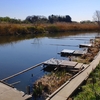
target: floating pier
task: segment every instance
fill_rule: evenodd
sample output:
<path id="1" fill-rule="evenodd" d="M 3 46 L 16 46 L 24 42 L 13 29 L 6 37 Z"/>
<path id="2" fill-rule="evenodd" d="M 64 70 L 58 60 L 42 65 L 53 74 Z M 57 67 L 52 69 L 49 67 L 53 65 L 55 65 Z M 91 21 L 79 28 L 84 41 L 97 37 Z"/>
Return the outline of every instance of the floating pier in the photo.
<path id="1" fill-rule="evenodd" d="M 62 50 L 60 54 L 62 55 L 60 56 L 69 56 L 76 55 L 74 56 L 82 55 L 87 53 L 87 49 L 81 50 L 71 50 L 65 49 L 63 50 Z"/>
<path id="2" fill-rule="evenodd" d="M 45 65 L 50 65 L 55 66 L 68 67 L 74 67 L 79 63 L 77 62 L 64 60 L 61 60 L 53 58 L 50 59 L 42 63 Z"/>
<path id="3" fill-rule="evenodd" d="M 73 55 L 82 55 L 87 53 L 87 50 L 75 50 L 73 53 Z"/>
<path id="4" fill-rule="evenodd" d="M 52 58 L 48 60 L 40 63 L 38 64 L 28 68 L 15 74 L 5 78 L 0 81 L 5 81 L 9 79 L 24 73 L 32 69 L 42 65 L 48 65 L 57 66 L 68 67 L 72 67 L 72 68 L 76 66 L 77 62 L 64 60 L 54 59 L 56 58 Z"/>
<path id="5" fill-rule="evenodd" d="M 80 49 L 82 47 L 91 47 L 93 45 L 91 44 L 81 44 L 79 45 Z"/>
<path id="6" fill-rule="evenodd" d="M 73 54 L 75 50 L 73 50 L 65 49 L 61 51 L 61 55 L 63 56 L 64 55 L 72 55 Z"/>

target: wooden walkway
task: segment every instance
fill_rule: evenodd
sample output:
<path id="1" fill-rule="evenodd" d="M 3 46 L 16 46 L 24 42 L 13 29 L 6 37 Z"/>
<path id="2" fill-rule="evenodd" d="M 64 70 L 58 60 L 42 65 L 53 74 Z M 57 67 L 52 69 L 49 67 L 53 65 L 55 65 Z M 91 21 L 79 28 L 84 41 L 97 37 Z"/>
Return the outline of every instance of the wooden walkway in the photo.
<path id="1" fill-rule="evenodd" d="M 25 93 L 21 91 L 19 91 L 15 88 L 13 88 L 8 85 L 1 82 L 0 83 L 0 100 L 26 100 L 32 97 L 30 96 L 32 95 L 28 95 L 26 94 L 25 96 Z"/>
<path id="2" fill-rule="evenodd" d="M 89 78 L 90 73 L 94 70 L 99 63 L 100 59 L 100 51 L 98 54 L 92 62 L 88 65 L 84 65 L 85 67 L 85 69 L 81 70 L 82 71 L 77 74 L 64 84 L 58 89 L 47 98 L 46 100 L 67 100 L 72 93 L 78 88 L 78 85 L 79 87 L 81 83 L 86 79 L 87 79 L 88 76 Z"/>
<path id="3" fill-rule="evenodd" d="M 77 69 L 81 69 L 80 68 L 84 67 L 83 63 L 79 63 L 73 68 Z"/>

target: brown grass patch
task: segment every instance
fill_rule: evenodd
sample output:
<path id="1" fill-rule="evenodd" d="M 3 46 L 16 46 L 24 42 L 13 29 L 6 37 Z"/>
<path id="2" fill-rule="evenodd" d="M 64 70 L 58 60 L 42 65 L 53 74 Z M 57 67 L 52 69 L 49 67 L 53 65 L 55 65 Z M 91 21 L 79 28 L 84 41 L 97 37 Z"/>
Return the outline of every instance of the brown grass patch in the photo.
<path id="1" fill-rule="evenodd" d="M 59 32 L 74 31 L 91 31 L 100 30 L 100 27 L 96 24 L 93 23 L 89 24 L 72 23 L 64 23 L 64 22 L 62 23 L 58 22 L 60 23 L 48 24 L 50 23 L 46 24 L 8 24 L 10 23 L 6 24 L 0 24 L 0 35 L 14 35 L 18 34 L 16 35 L 21 34 L 31 34 L 29 33 L 34 34 L 43 33 L 48 31 L 48 33 L 51 32 L 49 33 L 54 32 Z M 30 29 L 31 27 L 31 31 Z"/>

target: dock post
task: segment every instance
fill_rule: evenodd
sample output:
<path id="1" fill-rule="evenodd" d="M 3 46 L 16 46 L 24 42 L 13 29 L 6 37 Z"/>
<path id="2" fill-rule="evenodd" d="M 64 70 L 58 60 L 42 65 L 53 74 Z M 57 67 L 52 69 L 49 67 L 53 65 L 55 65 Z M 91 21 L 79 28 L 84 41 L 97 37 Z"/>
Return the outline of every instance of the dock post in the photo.
<path id="1" fill-rule="evenodd" d="M 30 88 L 29 84 L 26 88 L 27 95 L 28 94 L 30 94 Z"/>

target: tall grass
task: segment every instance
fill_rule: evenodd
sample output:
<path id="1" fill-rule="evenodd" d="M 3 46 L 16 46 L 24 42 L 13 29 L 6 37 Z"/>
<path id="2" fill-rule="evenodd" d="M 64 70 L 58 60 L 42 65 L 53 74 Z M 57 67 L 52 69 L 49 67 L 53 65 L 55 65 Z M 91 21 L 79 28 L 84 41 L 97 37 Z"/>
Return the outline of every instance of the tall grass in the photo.
<path id="1" fill-rule="evenodd" d="M 74 23 L 57 23 L 53 24 L 49 24 L 46 28 L 48 28 L 46 29 L 52 32 L 57 32 L 62 31 L 60 32 L 69 31 L 87 31 L 100 30 L 99 28 L 100 28 L 98 25 L 93 23 L 89 24 L 90 23 L 86 24 Z"/>
<path id="2" fill-rule="evenodd" d="M 27 30 L 25 29 L 27 28 L 19 25 L 13 24 L 0 24 L 0 35 L 13 35 L 17 34 L 18 36 L 19 33 L 22 34 L 26 32 Z"/>
<path id="3" fill-rule="evenodd" d="M 32 24 L 11 24 L 7 23 L 9 24 L 0 24 L 0 35 L 13 35 L 28 34 L 36 34 L 48 32 L 49 33 L 55 32 L 59 32 L 74 31 L 91 31 L 100 30 L 100 27 L 98 25 L 93 23 L 89 24 L 72 23 L 60 23 L 48 24 L 50 23 L 46 24 L 40 24 L 36 25 Z"/>
<path id="4" fill-rule="evenodd" d="M 36 26 L 28 24 L 30 25 L 25 24 L 27 25 L 23 24 L 0 24 L 0 35 L 15 35 L 28 34 L 37 34 L 45 32 L 44 31 L 44 29 L 40 26 Z"/>

